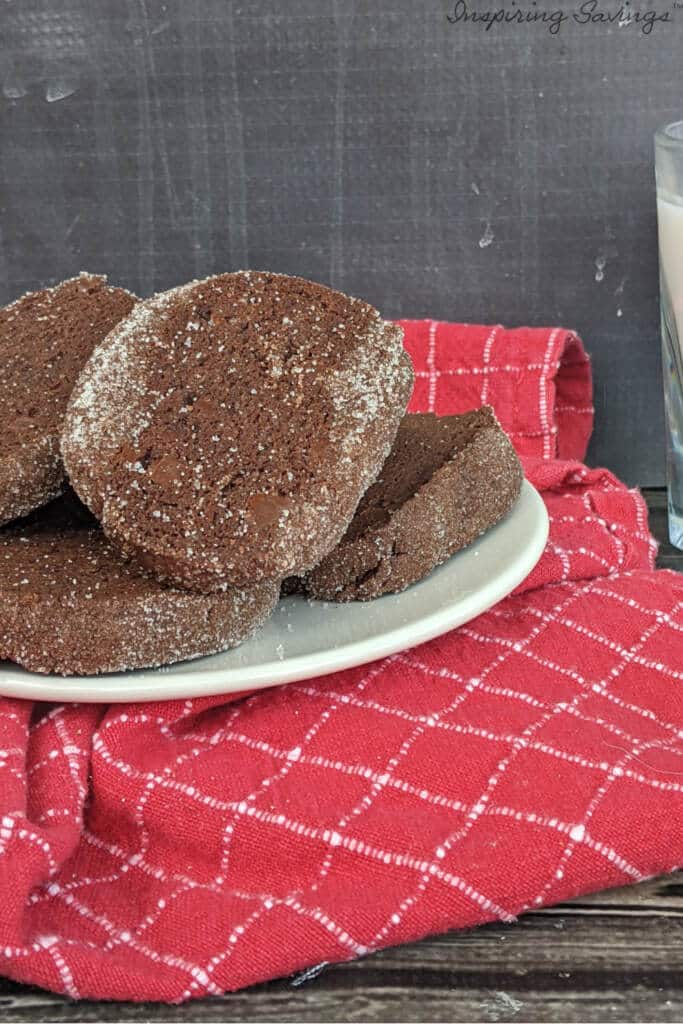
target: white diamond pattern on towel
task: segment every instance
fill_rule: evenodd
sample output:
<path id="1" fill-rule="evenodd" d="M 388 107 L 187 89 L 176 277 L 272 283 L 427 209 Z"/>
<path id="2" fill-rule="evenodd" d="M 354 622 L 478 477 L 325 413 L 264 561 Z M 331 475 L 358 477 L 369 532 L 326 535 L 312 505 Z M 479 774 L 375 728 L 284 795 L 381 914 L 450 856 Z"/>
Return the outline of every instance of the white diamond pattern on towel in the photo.
<path id="1" fill-rule="evenodd" d="M 423 663 L 418 652 L 395 656 L 397 664 L 457 690 L 441 710 L 421 714 L 386 705 L 364 692 L 386 665 L 381 662 L 349 688 L 338 691 L 332 681 L 292 686 L 302 700 L 327 700 L 295 744 L 280 746 L 240 730 L 246 703 L 234 706 L 213 733 L 193 727 L 182 735 L 191 745 L 162 773 L 143 771 L 110 753 L 107 738 L 115 730 L 153 724 L 170 743 L 194 712 L 192 702 L 172 725 L 163 715 L 117 712 L 105 719 L 93 742 L 97 755 L 128 777 L 139 777 L 143 783 L 135 815 L 140 841 L 137 849 L 107 848 L 120 867 L 104 876 L 65 883 L 51 882 L 32 896 L 32 904 L 58 899 L 103 929 L 105 950 L 127 945 L 143 956 L 186 973 L 185 995 L 221 992 L 221 984 L 213 981 L 214 972 L 227 962 L 260 919 L 277 908 L 318 923 L 338 945 L 338 956 L 359 955 L 386 942 L 434 883 L 456 888 L 478 905 L 486 915 L 509 919 L 512 914 L 447 866 L 454 848 L 479 821 L 494 818 L 537 825 L 564 837 L 564 844 L 551 874 L 530 904 L 544 902 L 562 877 L 577 845 L 591 849 L 630 879 L 640 878 L 640 871 L 589 827 L 595 811 L 614 783 L 626 778 L 643 786 L 683 790 L 682 784 L 639 770 L 638 755 L 659 746 L 683 755 L 680 729 L 612 691 L 627 664 L 640 664 L 673 679 L 681 674 L 674 667 L 642 653 L 662 630 L 683 631 L 680 601 L 663 613 L 640 606 L 648 621 L 637 643 L 625 646 L 595 628 L 588 630 L 572 618 L 571 608 L 581 596 L 596 588 L 619 607 L 633 600 L 615 592 L 610 577 L 574 588 L 558 587 L 558 598 L 550 610 L 528 609 L 538 620 L 523 643 L 475 626 L 462 628 L 461 635 L 491 648 L 491 656 L 475 678 Z M 201 887 L 219 897 L 229 880 L 221 872 L 209 883 L 167 874 L 147 859 L 141 810 L 148 800 L 149 782 L 221 811 L 233 829 L 242 817 L 255 819 L 266 828 L 286 831 L 303 843 L 321 843 L 318 877 L 307 893 L 283 897 L 267 892 L 242 892 L 248 910 L 208 962 L 194 963 L 179 951 L 158 951 L 144 939 L 182 893 Z M 539 658 L 533 649 L 551 624 L 558 624 L 605 647 L 619 659 L 604 680 L 590 681 L 580 673 L 547 661 L 548 669 L 569 671 L 578 689 L 571 701 L 553 707 L 521 689 L 490 684 L 489 679 L 511 656 Z M 314 900 L 320 885 L 332 868 L 337 850 L 381 864 L 409 869 L 416 880 L 412 889 L 397 894 L 396 904 L 367 943 L 359 940 Z M 401 767 L 415 740 L 430 730 L 478 737 L 483 741 L 508 743 L 508 750 L 478 798 L 457 801 L 431 788 L 420 788 L 403 777 Z M 501 777 L 511 770 L 518 753 L 530 749 L 548 758 L 564 760 L 602 773 L 602 780 L 581 816 L 570 821 L 496 802 L 494 795 Z M 464 823 L 433 847 L 429 857 L 417 857 L 402 849 L 383 848 L 358 837 L 363 815 L 384 791 L 397 791 L 423 803 L 465 816 Z M 334 825 L 326 827 L 259 806 L 258 797 L 269 789 L 267 779 L 284 780 L 292 769 L 305 772 L 309 767 L 342 777 L 367 779 L 368 790 Z M 354 709 L 354 714 L 387 715 L 404 723 L 409 730 L 381 769 L 307 750 L 322 724 L 339 709 Z M 276 768 L 240 799 L 221 800 L 178 776 L 183 767 L 225 744 L 271 756 Z M 142 871 L 170 887 L 166 895 L 136 923 L 117 923 L 90 907 L 87 893 L 99 883 L 118 884 L 129 871 Z M 618 759 L 602 762 L 567 751 L 535 738 L 546 722 L 559 713 L 598 725 L 628 746 Z M 465 710 L 472 695 L 478 693 L 536 711 L 537 717 L 520 733 L 492 732 L 469 721 Z M 597 695 L 658 724 L 667 740 L 646 740 L 595 714 L 586 714 L 579 708 Z M 77 763 L 87 753 L 75 745 L 57 708 L 50 722 L 40 722 L 40 728 L 53 728 L 69 751 L 74 789 L 62 811 L 69 811 L 80 795 Z M 58 967 L 65 992 L 76 995 L 68 944 L 41 940 Z M 40 842 L 41 837 L 13 816 L 4 823 L 4 841 Z M 506 605 L 489 613 L 488 621 L 505 623 L 513 613 Z M 31 947 L 7 948 L 8 957 L 26 956 Z M 47 756 L 33 767 L 42 771 L 54 759 Z M 254 708 L 267 694 L 245 702 Z M 7 760 L 21 748 L 7 748 Z M 354 834 L 347 834 L 347 825 L 354 821 Z"/>
<path id="2" fill-rule="evenodd" d="M 526 590 L 454 633 L 371 666 L 249 697 L 231 705 L 212 699 L 94 711 L 67 707 L 40 709 L 31 724 L 19 702 L 0 705 L 0 791 L 6 793 L 0 819 L 0 859 L 30 866 L 36 881 L 26 895 L 21 944 L 14 933 L 0 949 L 8 974 L 29 962 L 40 966 L 42 982 L 73 996 L 87 993 L 94 969 L 84 954 L 102 956 L 97 969 L 121 977 L 149 992 L 149 977 L 164 979 L 164 999 L 215 993 L 314 962 L 346 959 L 441 928 L 515 917 L 523 908 L 563 899 L 584 887 L 636 881 L 649 871 L 674 868 L 682 850 L 658 837 L 683 817 L 683 667 L 673 652 L 683 633 L 683 585 L 646 567 L 653 554 L 642 497 L 611 478 L 573 463 L 559 484 L 542 484 L 551 519 L 551 544 Z M 428 321 L 417 376 L 423 407 L 444 411 L 456 389 L 491 402 L 523 382 L 508 331 L 482 330 L 479 353 L 455 360 L 449 325 Z M 515 428 L 533 456 L 553 454 L 559 414 L 591 417 L 586 398 L 567 389 L 556 404 L 549 383 L 557 371 L 558 333 L 547 330 L 525 367 L 538 409 Z M 647 830 L 656 862 L 639 841 Z"/>

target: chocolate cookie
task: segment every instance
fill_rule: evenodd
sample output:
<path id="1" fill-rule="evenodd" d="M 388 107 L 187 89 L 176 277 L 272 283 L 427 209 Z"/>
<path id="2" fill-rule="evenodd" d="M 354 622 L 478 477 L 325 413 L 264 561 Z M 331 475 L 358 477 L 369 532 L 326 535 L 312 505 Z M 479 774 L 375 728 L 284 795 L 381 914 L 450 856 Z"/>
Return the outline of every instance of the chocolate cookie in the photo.
<path id="1" fill-rule="evenodd" d="M 277 583 L 266 581 L 247 587 L 203 595 L 169 587 L 135 572 L 124 562 L 99 528 L 54 526 L 55 516 L 25 529 L 13 527 L 0 532 L 0 659 L 11 659 L 33 672 L 88 675 L 162 665 L 211 654 L 236 646 L 262 625 L 274 608 L 278 594 Z M 63 511 L 66 523 L 73 513 L 68 507 Z"/>
<path id="2" fill-rule="evenodd" d="M 121 319 L 128 314 L 137 300 L 123 289 L 107 286 L 105 277 L 83 274 L 51 288 L 25 295 L 0 311 L 0 402 L 2 409 L 2 426 L 0 430 L 0 524 L 22 516 L 50 500 L 60 492 L 65 476 L 59 449 L 59 440 L 68 399 L 76 379 L 92 350 Z"/>
<path id="3" fill-rule="evenodd" d="M 340 601 L 365 600 L 402 590 L 420 579 L 503 517 L 518 497 L 523 477 L 521 466 L 510 441 L 500 427 L 491 408 L 485 407 L 462 415 L 439 417 L 432 414 L 407 414 L 402 421 L 394 446 L 375 484 L 367 491 L 341 543 L 303 580 L 304 590 L 318 599 Z"/>
<path id="4" fill-rule="evenodd" d="M 78 380 L 67 414 L 61 448 L 73 486 L 118 546 L 159 578 L 208 592 L 226 583 L 238 585 L 312 569 L 341 538 L 362 496 L 388 455 L 412 388 L 412 368 L 402 345 L 402 330 L 363 302 L 302 279 L 262 272 L 239 272 L 190 283 L 140 303 L 95 352 Z"/>

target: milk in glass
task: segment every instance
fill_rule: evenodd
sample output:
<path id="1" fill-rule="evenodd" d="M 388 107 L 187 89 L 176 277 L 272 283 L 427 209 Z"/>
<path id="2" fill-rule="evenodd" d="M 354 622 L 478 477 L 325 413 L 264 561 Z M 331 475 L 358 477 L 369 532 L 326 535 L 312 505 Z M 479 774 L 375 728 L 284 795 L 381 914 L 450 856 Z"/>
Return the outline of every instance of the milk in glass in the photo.
<path id="1" fill-rule="evenodd" d="M 657 206 L 659 243 L 661 327 L 664 385 L 667 426 L 667 467 L 670 540 L 676 546 L 683 549 L 683 138 L 680 139 L 680 154 L 677 153 L 677 140 L 666 139 L 666 149 L 660 154 L 659 133 L 657 139 Z M 681 170 L 680 179 L 677 172 L 679 161 Z"/>

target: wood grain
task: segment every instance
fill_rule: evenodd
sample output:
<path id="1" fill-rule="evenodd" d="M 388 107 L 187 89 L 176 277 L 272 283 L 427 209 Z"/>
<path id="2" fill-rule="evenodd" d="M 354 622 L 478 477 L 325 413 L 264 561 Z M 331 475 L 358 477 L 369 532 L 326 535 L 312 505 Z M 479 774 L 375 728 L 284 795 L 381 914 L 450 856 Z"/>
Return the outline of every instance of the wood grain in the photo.
<path id="1" fill-rule="evenodd" d="M 143 1004 L 74 1003 L 58 996 L 0 980 L 0 1019 L 7 1022 L 80 1021 L 268 1021 L 575 1022 L 680 1022 L 683 1018 L 683 871 L 634 886 L 600 893 L 526 915 L 513 925 L 492 924 L 467 932 L 456 932 L 387 950 L 348 964 L 325 967 L 317 977 L 283 979 L 217 999 L 206 999 L 177 1007 Z M 666 496 L 664 491 L 646 492 L 652 530 L 662 544 L 658 563 L 669 568 L 683 570 L 683 555 L 666 541 Z"/>

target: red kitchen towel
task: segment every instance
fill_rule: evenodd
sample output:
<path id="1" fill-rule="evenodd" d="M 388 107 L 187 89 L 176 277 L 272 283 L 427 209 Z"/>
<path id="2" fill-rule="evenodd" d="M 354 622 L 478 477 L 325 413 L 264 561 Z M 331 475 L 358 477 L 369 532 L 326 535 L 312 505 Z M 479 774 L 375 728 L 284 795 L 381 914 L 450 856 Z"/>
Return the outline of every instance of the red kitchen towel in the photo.
<path id="1" fill-rule="evenodd" d="M 516 593 L 473 622 L 421 647 L 340 674 L 262 692 L 236 702 L 221 698 L 126 706 L 48 706 L 0 699 L 0 965 L 6 976 L 81 997 L 178 1001 L 233 989 L 325 961 L 338 961 L 435 932 L 497 919 L 511 921 L 524 910 L 676 868 L 683 858 L 683 578 L 653 568 L 654 550 L 642 498 L 606 472 L 581 466 L 592 422 L 589 364 L 579 339 L 569 331 L 489 328 L 422 321 L 403 324 L 418 375 L 414 407 L 446 413 L 490 401 L 514 439 L 531 480 L 542 490 L 551 518 L 550 542 L 540 564 Z"/>

